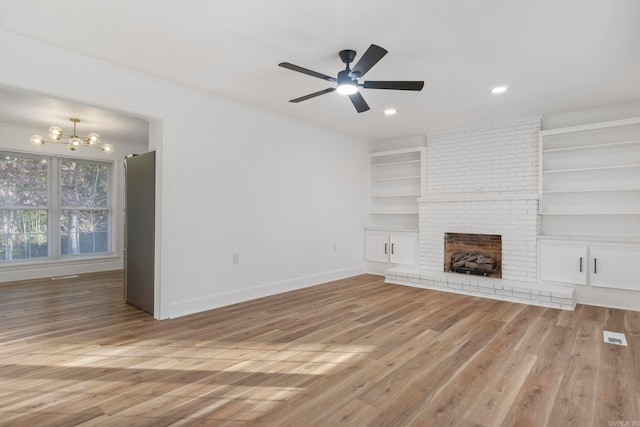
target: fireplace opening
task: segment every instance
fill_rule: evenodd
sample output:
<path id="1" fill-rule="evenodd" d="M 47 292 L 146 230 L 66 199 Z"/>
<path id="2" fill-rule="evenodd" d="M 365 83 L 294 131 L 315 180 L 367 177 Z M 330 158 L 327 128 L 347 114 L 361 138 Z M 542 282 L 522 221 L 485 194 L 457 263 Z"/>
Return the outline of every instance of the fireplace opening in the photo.
<path id="1" fill-rule="evenodd" d="M 500 235 L 460 233 L 445 233 L 444 240 L 444 271 L 465 274 L 469 274 L 485 276 L 495 278 L 501 278 L 502 244 Z"/>

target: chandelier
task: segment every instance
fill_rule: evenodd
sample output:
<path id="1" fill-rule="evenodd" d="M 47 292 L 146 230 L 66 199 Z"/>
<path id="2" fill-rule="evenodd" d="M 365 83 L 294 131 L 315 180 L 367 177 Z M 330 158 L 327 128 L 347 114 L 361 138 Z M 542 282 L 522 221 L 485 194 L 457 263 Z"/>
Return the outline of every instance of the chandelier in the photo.
<path id="1" fill-rule="evenodd" d="M 50 142 L 56 143 L 67 144 L 69 150 L 74 151 L 81 147 L 92 147 L 101 149 L 104 153 L 110 153 L 114 150 L 112 144 L 100 144 L 100 135 L 96 133 L 90 133 L 85 137 L 77 136 L 76 129 L 77 124 L 81 120 L 77 118 L 72 118 L 68 119 L 73 123 L 73 134 L 65 134 L 60 127 L 55 126 L 49 127 L 49 136 L 52 140 L 45 140 L 41 135 L 34 135 L 30 137 L 30 142 L 35 145 L 43 145 Z"/>

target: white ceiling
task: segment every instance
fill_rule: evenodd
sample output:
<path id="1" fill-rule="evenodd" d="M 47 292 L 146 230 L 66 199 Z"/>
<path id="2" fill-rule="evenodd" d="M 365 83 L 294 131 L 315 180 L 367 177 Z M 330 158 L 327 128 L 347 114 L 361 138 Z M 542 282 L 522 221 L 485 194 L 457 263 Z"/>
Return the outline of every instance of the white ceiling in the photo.
<path id="1" fill-rule="evenodd" d="M 40 130 L 40 135 L 47 137 L 49 127 L 56 125 L 63 129 L 64 133 L 70 134 L 73 129 L 73 123 L 68 120 L 72 117 L 82 120 L 77 125 L 77 133 L 82 136 L 86 136 L 89 132 L 96 132 L 100 134 L 104 143 L 114 142 L 144 144 L 148 144 L 149 138 L 149 126 L 146 120 L 121 113 L 91 106 L 73 101 L 56 99 L 38 94 L 8 88 L 0 86 L 0 123 L 4 123 L 36 130 Z"/>
<path id="2" fill-rule="evenodd" d="M 364 0 L 310 2 L 289 0 L 249 1 L 160 0 L 112 1 L 45 0 L 0 0 L 0 29 L 64 49 L 287 116 L 373 140 L 428 133 L 533 116 L 549 115 L 640 100 L 640 0 L 398 0 L 394 1 Z M 344 67 L 336 53 L 347 48 L 363 53 L 372 42 L 390 51 L 367 75 L 365 80 L 425 80 L 423 92 L 386 91 L 366 89 L 362 92 L 372 110 L 358 115 L 348 99 L 334 93 L 293 105 L 287 100 L 328 88 L 332 83 L 277 67 L 283 60 L 332 76 Z M 497 85 L 508 85 L 510 90 L 504 95 L 491 95 L 488 90 Z M 390 118 L 381 114 L 386 107 L 396 107 L 398 114 Z"/>

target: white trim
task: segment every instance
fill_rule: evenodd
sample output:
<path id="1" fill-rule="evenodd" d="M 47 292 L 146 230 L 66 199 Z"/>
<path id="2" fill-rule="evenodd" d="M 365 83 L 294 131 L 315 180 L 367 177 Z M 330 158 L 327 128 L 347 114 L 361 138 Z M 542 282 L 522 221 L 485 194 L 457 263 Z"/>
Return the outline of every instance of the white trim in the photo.
<path id="1" fill-rule="evenodd" d="M 277 282 L 265 284 L 241 290 L 211 295 L 205 297 L 180 301 L 170 304 L 170 310 L 169 317 L 174 318 L 213 309 L 254 299 L 299 289 L 354 276 L 364 273 L 364 265 L 339 270 Z"/>
<path id="2" fill-rule="evenodd" d="M 369 153 L 370 158 L 376 157 L 393 155 L 410 153 L 426 151 L 426 147 L 422 146 L 417 146 L 419 147 L 414 147 L 401 149 L 391 150 L 376 152 Z"/>
<path id="3" fill-rule="evenodd" d="M 581 304 L 618 309 L 636 311 L 640 311 L 640 298 L 638 298 L 638 291 L 609 288 L 601 288 L 589 286 L 575 286 L 575 293 L 576 303 Z"/>
<path id="4" fill-rule="evenodd" d="M 363 229 L 366 231 L 379 231 L 402 232 L 415 232 L 416 234 L 420 230 L 416 227 L 389 226 L 368 226 Z"/>
<path id="5" fill-rule="evenodd" d="M 122 270 L 123 266 L 121 256 L 104 256 L 100 257 L 64 259 L 33 262 L 26 261 L 22 262 L 15 262 L 9 265 L 0 266 L 2 277 L 0 281 L 0 286 L 2 286 L 2 282 L 8 282 L 22 280 L 30 280 L 65 275 L 117 270 Z"/>

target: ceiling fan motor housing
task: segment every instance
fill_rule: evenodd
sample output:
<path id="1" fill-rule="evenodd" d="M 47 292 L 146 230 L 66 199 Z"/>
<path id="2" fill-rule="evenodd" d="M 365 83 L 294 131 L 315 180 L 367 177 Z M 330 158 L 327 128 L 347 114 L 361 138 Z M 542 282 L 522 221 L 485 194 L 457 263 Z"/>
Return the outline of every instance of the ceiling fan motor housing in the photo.
<path id="1" fill-rule="evenodd" d="M 356 51 L 347 49 L 348 50 L 343 50 L 339 52 L 339 56 L 343 63 L 348 64 L 350 64 L 354 60 L 356 55 Z"/>
<path id="2" fill-rule="evenodd" d="M 357 85 L 357 80 L 356 78 L 352 78 L 350 70 L 343 70 L 338 73 L 337 80 L 337 85 L 340 86 L 345 84 L 350 85 Z"/>

